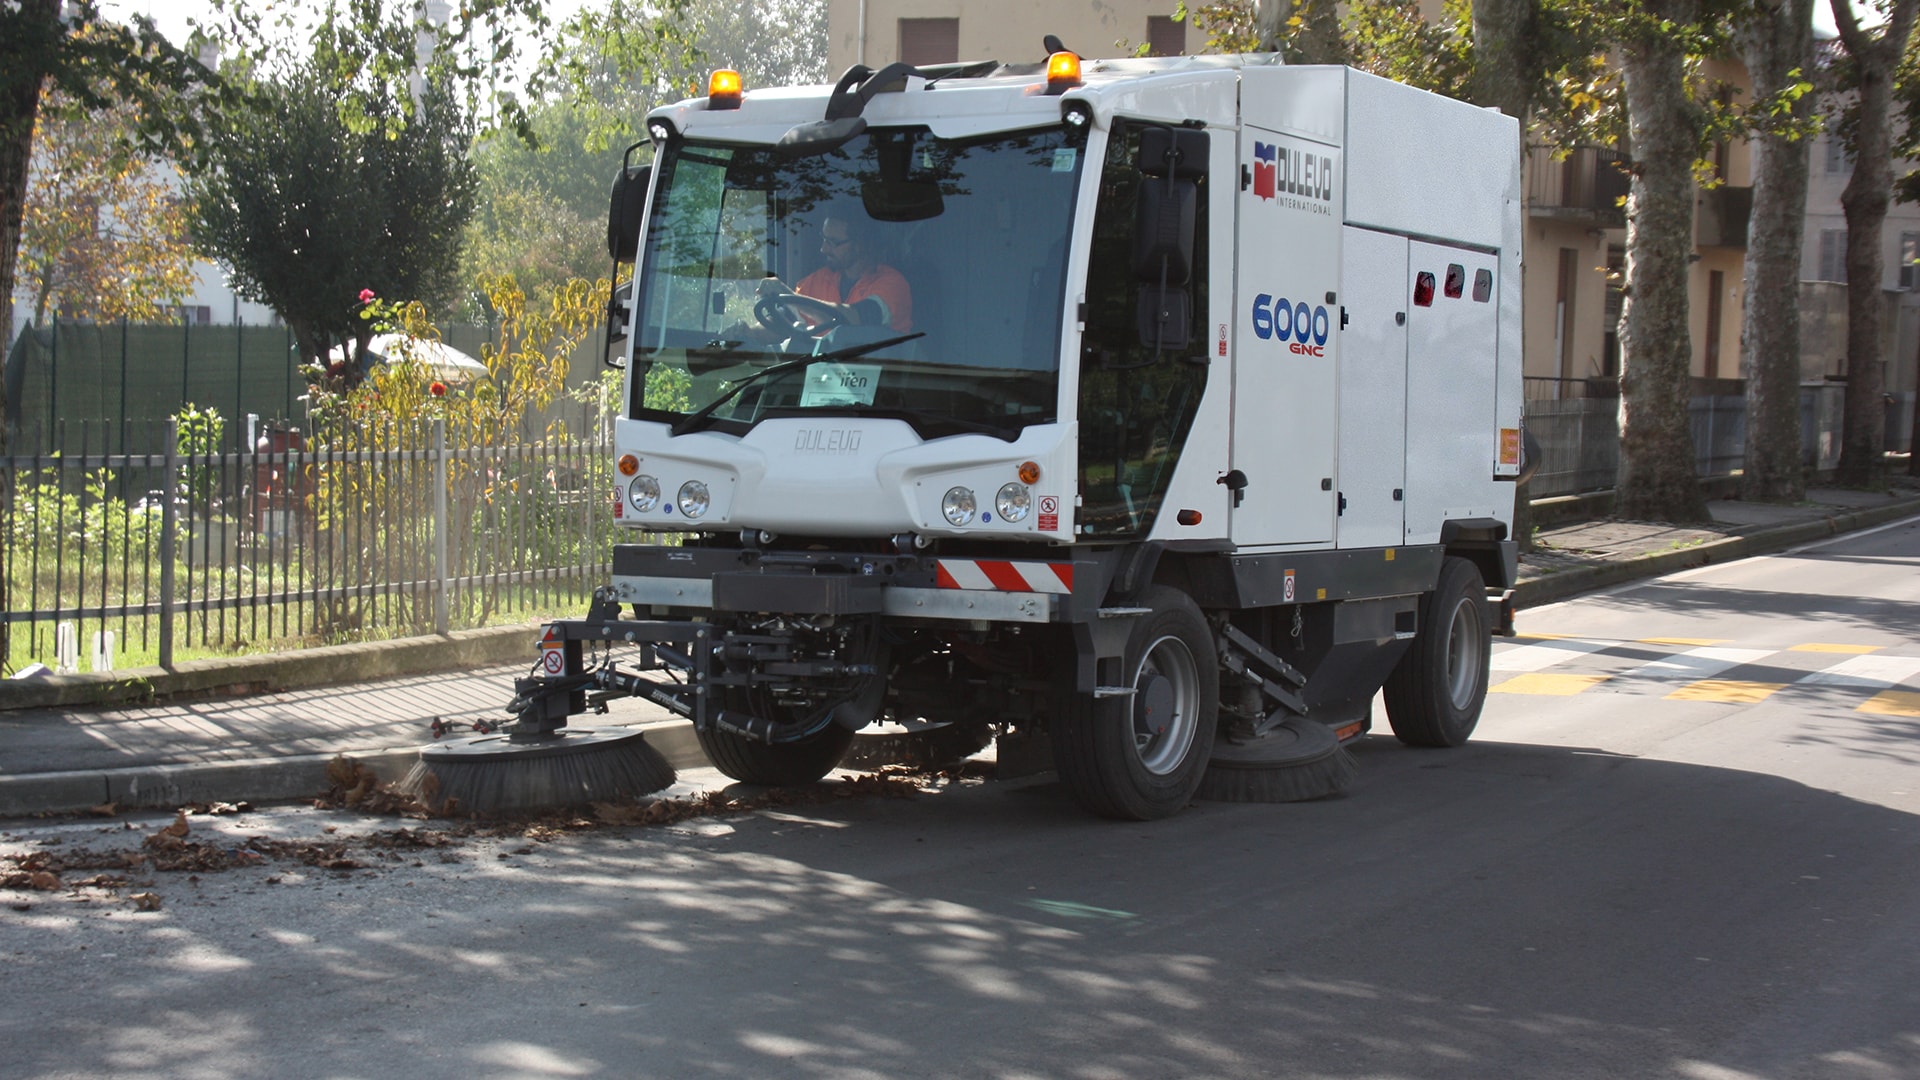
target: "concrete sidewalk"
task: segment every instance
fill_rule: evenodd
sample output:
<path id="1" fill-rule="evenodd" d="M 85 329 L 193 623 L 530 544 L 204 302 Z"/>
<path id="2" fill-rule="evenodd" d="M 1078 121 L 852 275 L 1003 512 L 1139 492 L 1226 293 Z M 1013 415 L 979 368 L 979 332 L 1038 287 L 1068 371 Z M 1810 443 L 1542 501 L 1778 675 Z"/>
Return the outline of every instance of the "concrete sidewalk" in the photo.
<path id="1" fill-rule="evenodd" d="M 404 774 L 436 719 L 462 726 L 478 719 L 504 720 L 514 677 L 530 670 L 538 630 L 529 626 L 404 642 L 182 664 L 179 670 L 142 669 L 108 678 L 81 676 L 39 680 L 40 687 L 0 686 L 0 817 L 80 810 L 110 802 L 126 807 L 308 797 L 325 789 L 324 764 L 337 753 L 351 754 L 391 780 Z M 1920 489 L 1905 486 L 1888 495 L 1819 488 L 1803 504 L 1787 507 L 1719 499 L 1710 503 L 1714 523 L 1697 527 L 1601 520 L 1544 527 L 1536 533 L 1536 550 L 1522 557 L 1518 603 L 1524 609 L 1623 582 L 1774 551 L 1920 514 Z M 651 703 L 625 699 L 588 723 L 649 726 L 649 741 L 681 768 L 705 764 L 687 724 Z M 125 690 L 129 682 L 159 698 L 156 704 L 79 704 Z M 40 696 L 34 707 L 22 708 L 29 692 Z"/>

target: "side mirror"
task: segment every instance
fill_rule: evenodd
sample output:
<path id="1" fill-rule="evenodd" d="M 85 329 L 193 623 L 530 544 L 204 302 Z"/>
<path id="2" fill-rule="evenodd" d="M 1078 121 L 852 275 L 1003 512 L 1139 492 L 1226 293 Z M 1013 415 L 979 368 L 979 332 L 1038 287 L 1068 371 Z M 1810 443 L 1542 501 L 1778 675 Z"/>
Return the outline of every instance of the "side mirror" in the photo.
<path id="1" fill-rule="evenodd" d="M 606 351 L 603 362 L 606 367 L 620 368 L 625 366 L 625 343 L 630 331 L 633 281 L 629 280 L 612 286 L 606 310 L 607 317 L 605 337 Z"/>
<path id="2" fill-rule="evenodd" d="M 1190 278 L 1196 224 L 1197 184 L 1190 180 L 1165 181 L 1148 178 L 1142 181 L 1137 194 L 1133 270 L 1137 281 L 1162 283 L 1168 286 L 1184 286 Z"/>
<path id="3" fill-rule="evenodd" d="M 1209 137 L 1202 129 L 1153 126 L 1143 129 L 1135 163 L 1137 170 L 1148 177 L 1199 181 L 1207 172 Z"/>
<path id="4" fill-rule="evenodd" d="M 607 230 L 607 251 L 616 263 L 633 263 L 637 256 L 640 226 L 645 210 L 652 168 L 651 164 L 634 167 L 624 166 L 615 179 L 611 191 Z"/>
<path id="5" fill-rule="evenodd" d="M 1157 349 L 1185 349 L 1190 345 L 1192 334 L 1191 296 L 1185 288 L 1142 285 L 1139 290 L 1136 303 L 1137 326 L 1142 344 Z"/>
<path id="6" fill-rule="evenodd" d="M 1160 351 L 1188 348 L 1192 333 L 1191 297 L 1186 287 L 1192 277 L 1200 181 L 1206 173 L 1209 142 L 1204 130 L 1155 126 L 1142 131 L 1135 164 L 1142 177 L 1137 192 L 1132 272 L 1140 285 L 1136 305 L 1137 326 L 1142 344 Z"/>

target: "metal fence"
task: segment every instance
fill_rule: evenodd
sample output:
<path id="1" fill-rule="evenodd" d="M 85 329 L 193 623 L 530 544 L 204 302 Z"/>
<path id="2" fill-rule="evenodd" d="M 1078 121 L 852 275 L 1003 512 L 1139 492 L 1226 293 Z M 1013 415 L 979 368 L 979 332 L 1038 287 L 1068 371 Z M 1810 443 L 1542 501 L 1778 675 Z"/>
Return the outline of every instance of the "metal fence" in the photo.
<path id="1" fill-rule="evenodd" d="M 1565 380 L 1528 377 L 1524 422 L 1542 450 L 1542 461 L 1529 486 L 1531 497 L 1539 498 L 1604 490 L 1616 487 L 1619 465 L 1618 393 L 1609 380 Z M 1694 395 L 1689 405 L 1696 474 L 1703 477 L 1730 475 L 1744 467 L 1746 404 L 1741 393 Z M 1809 470 L 1831 470 L 1837 465 L 1844 414 L 1844 385 L 1830 382 L 1804 384 L 1800 391 L 1802 463 Z M 1885 446 L 1892 452 L 1911 443 L 1912 392 L 1888 395 Z"/>
<path id="2" fill-rule="evenodd" d="M 290 329 L 280 326 L 96 323 L 55 319 L 40 327 L 27 326 L 5 354 L 8 426 L 14 447 L 63 446 L 81 418 L 113 422 L 98 429 L 94 452 L 123 449 L 117 433 L 172 416 L 189 404 L 216 409 L 235 422 L 249 415 L 310 428 L 306 381 L 299 371 L 298 353 Z M 577 387 L 602 374 L 605 351 L 603 332 L 584 340 L 570 356 L 568 384 Z M 452 322 L 438 327 L 444 343 L 478 358 L 486 345 L 499 343 L 496 327 Z M 538 432 L 554 417 L 542 412 L 529 415 L 522 431 Z"/>
<path id="3" fill-rule="evenodd" d="M 64 426 L 54 441 L 67 450 L 0 459 L 13 495 L 1 526 L 0 572 L 6 580 L 7 668 L 38 661 L 57 668 L 169 664 L 192 655 L 370 640 L 477 627 L 504 620 L 576 613 L 611 570 L 610 427 L 583 407 L 576 421 L 539 440 L 503 438 L 441 419 L 413 419 L 341 428 L 322 445 L 287 430 L 270 431 L 251 451 L 202 453 L 178 421 L 137 425 L 86 423 Z"/>

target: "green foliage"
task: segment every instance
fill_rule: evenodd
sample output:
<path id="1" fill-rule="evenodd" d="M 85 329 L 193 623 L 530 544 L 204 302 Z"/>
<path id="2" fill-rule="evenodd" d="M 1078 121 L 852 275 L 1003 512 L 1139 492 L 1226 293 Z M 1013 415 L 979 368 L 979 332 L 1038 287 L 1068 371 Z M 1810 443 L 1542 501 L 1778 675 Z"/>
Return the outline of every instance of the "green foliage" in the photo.
<path id="1" fill-rule="evenodd" d="M 32 130 L 44 91 L 59 94 L 75 116 L 133 103 L 139 120 L 131 142 L 139 148 L 154 151 L 190 149 L 200 116 L 189 96 L 224 98 L 226 87 L 191 54 L 168 41 L 145 16 L 135 15 L 126 23 L 105 20 L 96 0 L 16 0 L 0 5 L 0 141 L 16 140 Z M 0 192 L 0 208 L 18 207 L 13 192 Z"/>
<path id="2" fill-rule="evenodd" d="M 223 113 L 209 128 L 207 149 L 214 168 L 190 179 L 198 243 L 231 269 L 239 292 L 273 307 L 293 330 L 306 360 L 321 361 L 333 343 L 371 333 L 356 317 L 358 292 L 367 287 L 382 295 L 417 297 L 440 310 L 460 293 L 458 268 L 463 231 L 474 209 L 477 186 L 466 152 L 473 125 L 446 85 L 425 87 L 416 116 L 397 131 L 387 125 L 415 109 L 411 96 L 377 83 L 356 99 L 362 115 L 380 122 L 362 131 L 342 114 L 321 55 L 254 86 L 255 106 Z"/>
<path id="3" fill-rule="evenodd" d="M 172 418 L 176 424 L 176 446 L 178 455 L 184 459 L 216 455 L 222 451 L 226 425 L 225 419 L 216 408 L 210 406 L 203 408 L 189 402 Z M 177 493 L 190 507 L 203 508 L 210 506 L 218 489 L 219 469 L 212 464 L 191 464 L 183 471 Z"/>
<path id="4" fill-rule="evenodd" d="M 314 517 L 320 541 L 333 550 L 333 564 L 355 568 L 362 585 L 405 577 L 395 568 L 415 565 L 434 528 L 438 476 L 432 457 L 450 445 L 464 450 L 445 459 L 444 505 L 449 509 L 447 547 L 454 566 L 473 566 L 478 551 L 494 566 L 550 565 L 553 558 L 571 559 L 609 535 L 604 524 L 559 508 L 564 495 L 606 491 L 611 479 L 562 475 L 522 437 L 526 422 L 564 392 L 570 353 L 598 327 L 608 281 L 572 280 L 541 304 L 532 306 L 509 277 L 498 275 L 486 280 L 488 304 L 498 318 L 498 342 L 481 350 L 489 373 L 464 386 L 448 388 L 404 350 L 358 385 L 315 387 L 313 450 L 335 463 L 315 475 Z M 418 633 L 432 627 L 432 598 L 410 594 L 395 606 L 352 595 L 328 602 L 326 634 L 342 640 L 376 626 L 375 620 L 399 609 L 402 624 L 394 629 Z M 375 299 L 366 305 L 367 321 L 427 342 L 438 337 L 427 308 L 416 302 L 389 304 Z M 485 591 L 464 618 L 486 619 L 499 595 Z M 537 438 L 548 443 L 570 437 L 556 426 Z"/>
<path id="5" fill-rule="evenodd" d="M 471 289 L 487 274 L 508 274 L 529 298 L 539 303 L 570 279 L 598 277 L 608 266 L 604 242 L 609 187 L 628 147 L 637 143 L 636 165 L 651 156 L 640 126 L 648 110 L 703 90 L 708 69 L 727 65 L 741 71 L 749 88 L 822 82 L 825 78 L 826 33 L 824 0 L 785 0 L 744 6 L 723 0 L 680 0 L 661 11 L 618 0 L 607 8 L 586 11 L 564 25 L 548 77 L 567 92 L 529 107 L 524 132 L 497 130 L 482 137 L 472 151 L 480 188 L 480 209 L 469 226 L 463 277 Z"/>
<path id="6" fill-rule="evenodd" d="M 1421 18 L 1419 0 L 1362 0 L 1350 6 L 1346 27 L 1353 44 L 1353 63 L 1370 73 L 1452 97 L 1466 98 L 1473 73 L 1472 26 L 1469 0 L 1446 0 L 1440 22 L 1430 23 Z"/>
<path id="7" fill-rule="evenodd" d="M 1895 69 L 1892 108 L 1894 114 L 1892 155 L 1895 160 L 1903 162 L 1920 159 L 1920 37 L 1910 38 Z M 1908 170 L 1894 178 L 1894 198 L 1901 202 L 1920 202 L 1920 171 Z"/>

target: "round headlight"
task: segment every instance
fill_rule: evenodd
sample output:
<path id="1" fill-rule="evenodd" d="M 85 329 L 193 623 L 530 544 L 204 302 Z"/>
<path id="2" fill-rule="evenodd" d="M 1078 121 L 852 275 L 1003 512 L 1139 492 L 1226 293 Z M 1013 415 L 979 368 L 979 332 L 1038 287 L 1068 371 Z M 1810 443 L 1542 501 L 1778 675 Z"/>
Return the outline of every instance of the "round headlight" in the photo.
<path id="1" fill-rule="evenodd" d="M 630 505 L 639 513 L 648 513 L 656 509 L 660 501 L 661 492 L 657 478 L 643 474 L 635 477 L 628 486 L 627 495 Z"/>
<path id="2" fill-rule="evenodd" d="M 942 507 L 943 515 L 949 523 L 957 527 L 965 525 L 972 521 L 976 510 L 976 502 L 974 494 L 970 488 L 956 486 L 948 491 L 943 498 Z"/>
<path id="3" fill-rule="evenodd" d="M 1031 498 L 1029 489 L 1023 484 L 1010 482 L 1000 488 L 996 496 L 996 508 L 1004 522 L 1017 523 L 1027 516 L 1031 507 Z"/>
<path id="4" fill-rule="evenodd" d="M 685 482 L 679 490 L 677 503 L 682 513 L 688 518 L 692 519 L 700 517 L 706 513 L 710 504 L 710 495 L 708 487 L 705 483 L 696 480 Z"/>

